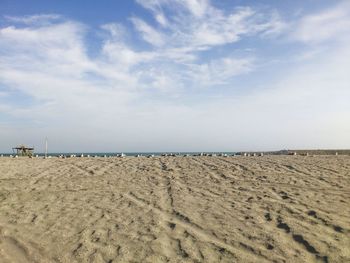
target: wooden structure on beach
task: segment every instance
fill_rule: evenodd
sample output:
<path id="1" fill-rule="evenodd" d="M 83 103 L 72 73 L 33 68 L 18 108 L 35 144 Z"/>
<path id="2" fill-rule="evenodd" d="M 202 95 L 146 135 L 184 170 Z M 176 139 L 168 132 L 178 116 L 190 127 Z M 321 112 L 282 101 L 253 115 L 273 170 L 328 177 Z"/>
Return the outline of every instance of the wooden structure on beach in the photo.
<path id="1" fill-rule="evenodd" d="M 19 156 L 27 156 L 32 157 L 34 152 L 34 147 L 27 147 L 24 145 L 20 145 L 16 147 L 14 147 L 12 148 L 14 153 L 15 154 Z"/>

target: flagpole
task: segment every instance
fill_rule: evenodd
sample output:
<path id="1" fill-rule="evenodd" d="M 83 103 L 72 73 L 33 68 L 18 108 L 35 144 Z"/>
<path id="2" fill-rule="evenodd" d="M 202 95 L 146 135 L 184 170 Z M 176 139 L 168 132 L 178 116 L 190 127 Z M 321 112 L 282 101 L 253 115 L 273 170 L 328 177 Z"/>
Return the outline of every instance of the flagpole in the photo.
<path id="1" fill-rule="evenodd" d="M 45 143 L 45 158 L 47 158 L 48 148 L 48 140 L 46 136 Z"/>

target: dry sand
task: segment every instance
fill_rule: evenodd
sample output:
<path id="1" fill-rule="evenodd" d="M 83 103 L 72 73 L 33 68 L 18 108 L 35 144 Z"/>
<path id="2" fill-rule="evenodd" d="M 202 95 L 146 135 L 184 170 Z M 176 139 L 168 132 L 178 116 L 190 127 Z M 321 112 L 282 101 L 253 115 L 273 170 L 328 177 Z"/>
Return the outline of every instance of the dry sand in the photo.
<path id="1" fill-rule="evenodd" d="M 350 156 L 265 156 L 261 157 L 202 157 L 108 158 L 36 159 L 20 158 L 16 159 L 0 158 L 0 262 L 206 262 L 350 262 Z"/>

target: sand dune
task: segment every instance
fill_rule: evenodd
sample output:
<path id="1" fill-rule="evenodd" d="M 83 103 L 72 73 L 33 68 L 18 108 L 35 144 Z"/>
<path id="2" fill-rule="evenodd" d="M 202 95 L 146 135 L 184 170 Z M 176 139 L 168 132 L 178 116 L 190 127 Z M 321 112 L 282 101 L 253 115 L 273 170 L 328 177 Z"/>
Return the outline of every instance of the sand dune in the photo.
<path id="1" fill-rule="evenodd" d="M 0 262 L 350 262 L 350 156 L 265 156 L 261 157 L 191 157 L 119 158 L 19 159 L 0 158 Z"/>

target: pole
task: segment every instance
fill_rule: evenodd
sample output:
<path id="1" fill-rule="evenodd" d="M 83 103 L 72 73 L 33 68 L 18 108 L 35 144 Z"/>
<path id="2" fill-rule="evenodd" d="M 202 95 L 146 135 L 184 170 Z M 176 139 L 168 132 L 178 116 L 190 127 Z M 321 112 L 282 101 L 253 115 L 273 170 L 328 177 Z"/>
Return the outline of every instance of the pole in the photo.
<path id="1" fill-rule="evenodd" d="M 46 136 L 45 143 L 45 158 L 47 158 L 48 148 L 48 141 Z"/>

